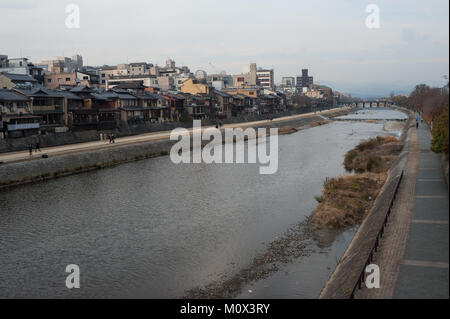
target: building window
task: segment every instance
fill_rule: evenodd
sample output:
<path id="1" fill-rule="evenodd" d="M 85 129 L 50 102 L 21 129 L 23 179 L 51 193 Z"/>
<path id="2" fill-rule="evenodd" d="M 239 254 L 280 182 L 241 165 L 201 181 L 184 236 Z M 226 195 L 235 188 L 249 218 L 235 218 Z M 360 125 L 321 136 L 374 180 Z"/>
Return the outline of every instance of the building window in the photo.
<path id="1" fill-rule="evenodd" d="M 70 78 L 66 78 L 66 82 L 70 82 L 71 79 Z"/>
<path id="2" fill-rule="evenodd" d="M 49 77 L 47 80 L 48 83 L 51 83 L 52 81 L 51 77 L 50 79 Z"/>

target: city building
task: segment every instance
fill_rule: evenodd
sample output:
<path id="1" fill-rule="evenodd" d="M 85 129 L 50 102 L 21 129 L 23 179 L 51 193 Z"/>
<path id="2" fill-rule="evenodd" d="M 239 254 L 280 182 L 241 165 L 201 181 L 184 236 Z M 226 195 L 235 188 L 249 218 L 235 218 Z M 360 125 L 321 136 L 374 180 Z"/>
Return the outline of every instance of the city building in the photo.
<path id="1" fill-rule="evenodd" d="M 158 79 L 153 75 L 147 74 L 149 75 L 134 75 L 136 76 L 128 75 L 112 76 L 105 80 L 105 86 L 106 90 L 109 90 L 120 84 L 127 82 L 136 82 L 138 81 L 143 83 L 141 84 L 147 87 L 151 87 L 158 86 Z M 102 81 L 102 77 L 100 75 L 100 81 Z"/>
<path id="2" fill-rule="evenodd" d="M 75 71 L 70 73 L 50 73 L 44 75 L 44 86 L 48 89 L 55 89 L 60 88 L 66 86 L 76 86 L 80 85 L 85 86 L 97 86 L 99 82 L 97 74 L 91 74 L 91 73 Z"/>
<path id="3" fill-rule="evenodd" d="M 97 69 L 97 73 L 99 78 L 99 83 L 101 87 L 105 88 L 106 86 L 106 81 L 114 77 L 125 76 L 131 75 L 130 74 L 130 72 L 129 65 L 125 64 L 119 64 L 116 66 L 104 66 L 100 67 Z"/>
<path id="4" fill-rule="evenodd" d="M 236 75 L 233 76 L 233 86 L 235 87 L 252 86 L 257 84 L 257 67 L 256 63 L 252 63 L 243 67 L 243 73 Z"/>
<path id="5" fill-rule="evenodd" d="M 274 70 L 272 69 L 260 69 L 256 71 L 257 79 L 257 85 L 258 85 L 264 88 L 273 88 L 274 86 Z"/>
<path id="6" fill-rule="evenodd" d="M 157 79 L 157 86 L 161 91 L 166 92 L 170 91 L 175 89 L 175 82 L 174 77 L 166 76 L 158 76 Z"/>
<path id="7" fill-rule="evenodd" d="M 0 89 L 0 138 L 11 137 L 22 137 L 37 134 L 40 127 L 40 116 L 33 116 L 29 104 L 29 99 L 22 95 L 13 91 L 4 89 Z"/>
<path id="8" fill-rule="evenodd" d="M 35 78 L 38 82 L 42 84 L 43 80 L 44 70 L 30 62 L 29 62 L 27 58 L 20 58 L 8 59 L 8 55 L 0 55 L 0 73 L 20 74 L 25 75 L 30 75 Z"/>
<path id="9" fill-rule="evenodd" d="M 233 96 L 224 92 L 215 89 L 214 94 L 214 104 L 217 111 L 217 115 L 222 117 L 225 118 L 231 118 L 233 115 L 233 106 L 234 108 L 233 100 Z"/>
<path id="10" fill-rule="evenodd" d="M 304 88 L 308 88 L 309 86 L 314 84 L 313 77 L 308 75 L 308 69 L 303 69 L 302 71 L 302 75 L 297 77 L 297 87 L 301 92 L 303 89 Z"/>
<path id="11" fill-rule="evenodd" d="M 48 89 L 56 89 L 60 87 L 61 86 L 74 86 L 78 85 L 77 76 L 78 75 L 74 72 L 72 73 L 57 73 L 45 74 L 44 77 L 44 86 Z"/>
<path id="12" fill-rule="evenodd" d="M 51 73 L 70 73 L 82 69 L 83 65 L 83 60 L 82 56 L 77 54 L 71 57 L 73 58 L 65 57 L 58 57 L 54 60 L 46 60 L 41 62 L 36 65 Z"/>
<path id="13" fill-rule="evenodd" d="M 138 63 L 130 63 L 129 66 L 129 74 L 133 76 L 142 75 L 151 75 L 151 70 L 154 66 L 153 64 L 149 64 L 145 62 L 142 62 Z M 152 74 L 155 75 L 157 74 Z"/>
<path id="14" fill-rule="evenodd" d="M 37 80 L 30 75 L 26 74 L 16 74 L 4 73 L 0 73 L 0 89 L 11 89 L 17 86 L 18 85 L 22 85 L 35 86 L 39 84 Z"/>
<path id="15" fill-rule="evenodd" d="M 211 95 L 212 91 L 213 91 L 213 87 L 208 84 L 205 80 L 203 81 L 196 79 L 189 79 L 185 81 L 184 81 L 182 85 L 181 86 L 180 91 L 184 93 L 188 93 L 194 95 Z"/>
<path id="16" fill-rule="evenodd" d="M 233 86 L 233 77 L 230 75 L 228 75 L 224 72 L 223 72 L 219 74 L 212 74 L 208 76 L 208 83 L 212 86 L 213 86 L 215 90 L 221 91 L 225 88 Z"/>
<path id="17" fill-rule="evenodd" d="M 26 97 L 30 100 L 30 106 L 32 114 L 41 117 L 41 129 L 45 129 L 47 131 L 55 131 L 55 128 L 65 126 L 64 116 L 67 112 L 66 106 L 64 103 L 64 97 L 56 91 L 48 90 L 44 88 L 16 88 L 14 91 Z"/>
<path id="18" fill-rule="evenodd" d="M 292 88 L 296 86 L 296 84 L 295 77 L 282 77 L 281 85 L 286 88 Z"/>
<path id="19" fill-rule="evenodd" d="M 207 74 L 206 72 L 202 70 L 199 70 L 195 72 L 195 78 L 202 80 L 208 79 L 207 78 Z"/>
<path id="20" fill-rule="evenodd" d="M 8 55 L 0 55 L 0 68 L 4 68 L 7 67 L 8 63 Z"/>

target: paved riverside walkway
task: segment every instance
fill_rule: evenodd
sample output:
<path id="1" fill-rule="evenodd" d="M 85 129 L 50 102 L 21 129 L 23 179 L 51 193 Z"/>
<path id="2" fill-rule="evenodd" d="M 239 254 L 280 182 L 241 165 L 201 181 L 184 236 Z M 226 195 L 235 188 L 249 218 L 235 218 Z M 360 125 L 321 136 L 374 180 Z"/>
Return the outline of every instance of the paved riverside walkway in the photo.
<path id="1" fill-rule="evenodd" d="M 407 168 L 394 205 L 391 217 L 373 263 L 377 264 L 380 268 L 381 276 L 381 289 L 364 289 L 357 291 L 356 298 L 363 299 L 404 299 L 449 298 L 449 196 L 448 189 L 444 176 L 440 155 L 434 153 L 430 150 L 431 144 L 431 137 L 428 129 L 425 124 L 421 124 L 418 130 L 414 129 L 411 138 L 410 151 Z"/>
<path id="2" fill-rule="evenodd" d="M 443 171 L 440 155 L 431 152 L 431 138 L 428 128 L 425 124 L 421 124 L 418 130 L 417 135 L 421 150 L 417 176 L 413 210 L 409 234 L 405 252 L 393 298 L 449 298 L 449 194 Z"/>
<path id="3" fill-rule="evenodd" d="M 33 152 L 32 160 L 39 160 L 42 154 L 46 154 L 53 157 L 63 155 L 86 152 L 101 149 L 148 142 L 162 140 L 166 140 L 170 138 L 171 131 L 163 131 L 130 136 L 115 139 L 115 144 L 109 144 L 109 142 L 98 141 L 51 147 L 43 149 L 41 153 L 37 153 Z M 265 120 L 252 122 L 244 122 L 224 125 L 222 128 L 245 128 L 270 123 L 287 122 L 320 114 L 324 115 L 328 115 L 340 110 L 349 110 L 349 108 L 337 108 L 324 111 L 318 113 L 314 112 L 277 118 L 272 121 Z M 20 162 L 30 160 L 29 151 L 20 151 L 18 152 L 0 153 L 0 161 L 7 163 Z M 192 135 L 193 128 L 188 130 Z M 208 128 L 206 125 L 202 130 Z"/>

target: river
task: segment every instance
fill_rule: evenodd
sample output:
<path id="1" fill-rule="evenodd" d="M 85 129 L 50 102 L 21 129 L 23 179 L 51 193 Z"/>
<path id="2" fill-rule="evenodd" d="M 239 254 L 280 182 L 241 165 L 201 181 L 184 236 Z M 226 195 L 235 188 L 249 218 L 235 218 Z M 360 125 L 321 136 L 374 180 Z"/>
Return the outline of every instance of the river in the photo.
<path id="1" fill-rule="evenodd" d="M 317 204 L 313 196 L 320 195 L 324 178 L 345 174 L 342 163 L 346 152 L 355 146 L 363 139 L 386 133 L 382 123 L 334 122 L 326 125 L 308 129 L 279 138 L 279 171 L 273 175 L 260 175 L 258 164 L 173 164 L 167 156 L 125 164 L 115 167 L 0 191 L 0 298 L 181 298 L 189 291 L 215 283 L 216 288 L 250 265 L 255 258 L 264 254 L 271 243 L 283 237 L 286 231 L 306 221 Z M 277 268 L 256 280 L 238 283 L 239 291 L 231 297 L 239 298 L 316 298 L 352 238 L 355 228 L 339 232 L 315 231 L 304 239 L 305 253 L 288 261 L 272 261 Z M 70 263 L 80 266 L 81 288 L 73 290 L 65 288 L 66 268 Z"/>

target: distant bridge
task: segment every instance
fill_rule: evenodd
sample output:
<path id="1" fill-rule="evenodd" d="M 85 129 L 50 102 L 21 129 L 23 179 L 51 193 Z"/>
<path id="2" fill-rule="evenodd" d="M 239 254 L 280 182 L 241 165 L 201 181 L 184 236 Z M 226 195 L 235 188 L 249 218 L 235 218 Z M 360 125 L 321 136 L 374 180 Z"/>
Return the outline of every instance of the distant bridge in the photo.
<path id="1" fill-rule="evenodd" d="M 354 107 L 365 108 L 373 108 L 386 107 L 390 107 L 394 105 L 393 101 L 388 99 L 380 99 L 376 100 L 365 100 L 359 101 L 352 103 L 353 108 Z"/>

